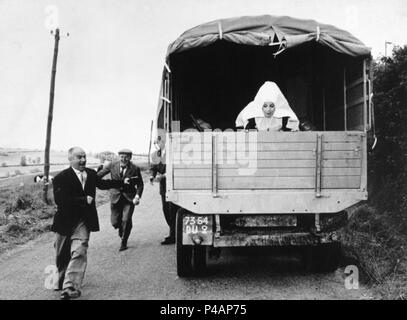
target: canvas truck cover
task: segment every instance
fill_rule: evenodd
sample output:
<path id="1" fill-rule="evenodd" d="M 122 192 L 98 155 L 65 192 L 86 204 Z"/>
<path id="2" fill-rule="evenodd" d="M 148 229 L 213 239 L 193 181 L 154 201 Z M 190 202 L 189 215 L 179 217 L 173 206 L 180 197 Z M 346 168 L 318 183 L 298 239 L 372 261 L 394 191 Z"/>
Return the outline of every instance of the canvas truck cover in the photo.
<path id="1" fill-rule="evenodd" d="M 217 41 L 222 40 L 244 45 L 261 46 L 279 45 L 278 53 L 305 43 L 315 41 L 330 48 L 336 52 L 355 57 L 364 56 L 370 56 L 371 52 L 370 48 L 365 46 L 361 41 L 348 32 L 331 25 L 318 23 L 314 20 L 299 19 L 286 16 L 260 15 L 262 16 L 246 16 L 215 20 L 211 22 L 205 23 L 188 30 L 179 36 L 174 42 L 169 45 L 166 55 L 166 61 L 168 66 L 171 54 L 177 53 L 195 48 L 207 46 Z M 161 89 L 157 117 L 159 116 L 162 105 L 162 87 Z M 162 127 L 159 120 L 157 126 Z"/>

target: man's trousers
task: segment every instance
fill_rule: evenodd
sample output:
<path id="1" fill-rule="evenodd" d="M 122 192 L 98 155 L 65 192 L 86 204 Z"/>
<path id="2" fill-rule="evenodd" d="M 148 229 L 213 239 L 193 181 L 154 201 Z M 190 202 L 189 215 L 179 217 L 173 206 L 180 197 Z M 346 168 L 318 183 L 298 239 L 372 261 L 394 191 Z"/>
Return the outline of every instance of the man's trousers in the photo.
<path id="1" fill-rule="evenodd" d="M 165 176 L 161 178 L 160 183 L 160 193 L 162 205 L 162 209 L 164 214 L 164 217 L 169 227 L 169 234 L 168 238 L 173 239 L 175 239 L 175 228 L 176 216 L 176 212 L 178 208 L 177 206 L 166 200 L 166 178 Z"/>
<path id="2" fill-rule="evenodd" d="M 56 264 L 59 275 L 59 288 L 66 289 L 64 288 L 73 287 L 78 290 L 80 290 L 82 285 L 87 264 L 87 252 L 90 233 L 84 222 L 79 222 L 78 224 L 70 236 L 64 236 L 56 232 L 56 240 L 54 245 L 56 252 Z"/>
<path id="3" fill-rule="evenodd" d="M 111 203 L 111 223 L 114 228 L 119 229 L 119 233 L 124 241 L 127 241 L 131 232 L 132 226 L 132 216 L 135 208 L 134 204 L 126 199 L 126 198 L 122 196 L 116 204 Z"/>

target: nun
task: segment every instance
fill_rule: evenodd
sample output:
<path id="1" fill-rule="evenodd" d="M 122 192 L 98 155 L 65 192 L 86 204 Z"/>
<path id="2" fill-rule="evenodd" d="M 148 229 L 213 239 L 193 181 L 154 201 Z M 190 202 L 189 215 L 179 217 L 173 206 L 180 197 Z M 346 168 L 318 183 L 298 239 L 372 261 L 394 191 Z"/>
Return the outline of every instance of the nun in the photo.
<path id="1" fill-rule="evenodd" d="M 293 111 L 276 83 L 267 80 L 259 89 L 253 101 L 248 104 L 238 115 L 235 122 L 237 129 L 265 131 L 298 131 L 299 121 L 296 115 Z"/>

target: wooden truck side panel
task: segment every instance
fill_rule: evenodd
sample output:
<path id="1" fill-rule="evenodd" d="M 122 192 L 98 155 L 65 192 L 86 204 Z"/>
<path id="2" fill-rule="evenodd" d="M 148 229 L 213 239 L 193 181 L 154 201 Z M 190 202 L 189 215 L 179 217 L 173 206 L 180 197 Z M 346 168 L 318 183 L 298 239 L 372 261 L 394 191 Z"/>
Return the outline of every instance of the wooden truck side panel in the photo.
<path id="1" fill-rule="evenodd" d="M 216 155 L 212 155 L 212 146 L 206 143 L 207 139 L 193 139 L 193 141 L 201 140 L 200 144 L 195 143 L 191 144 L 186 138 L 191 134 L 184 134 L 184 140 L 173 144 L 173 190 L 211 190 L 213 182 L 212 165 L 212 156 L 216 156 L 218 190 L 251 189 L 315 189 L 317 180 L 317 133 L 292 132 L 294 133 L 267 132 L 262 134 L 257 142 L 244 141 L 244 133 L 236 133 L 235 137 L 229 134 L 229 138 L 222 140 L 223 134 L 217 133 Z M 341 132 L 322 132 L 321 187 L 332 189 L 358 189 L 361 185 L 361 178 L 363 137 L 356 135 L 351 135 Z M 257 134 L 253 132 L 249 135 Z"/>
<path id="2" fill-rule="evenodd" d="M 181 206 L 196 213 L 276 213 L 337 212 L 366 198 L 366 135 L 361 132 L 216 132 L 196 133 L 173 133 L 169 140 L 170 151 L 167 155 L 168 163 L 168 199 Z"/>

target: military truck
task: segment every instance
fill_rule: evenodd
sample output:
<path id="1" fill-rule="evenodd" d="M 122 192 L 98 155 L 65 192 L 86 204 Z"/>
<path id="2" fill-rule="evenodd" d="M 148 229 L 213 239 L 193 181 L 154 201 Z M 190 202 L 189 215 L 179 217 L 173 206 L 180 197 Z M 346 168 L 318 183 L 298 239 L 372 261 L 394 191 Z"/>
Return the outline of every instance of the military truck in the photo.
<path id="1" fill-rule="evenodd" d="M 157 132 L 165 139 L 167 176 L 166 199 L 176 207 L 176 240 L 177 272 L 180 277 L 197 275 L 204 270 L 210 251 L 228 247 L 267 246 L 294 246 L 302 249 L 304 266 L 310 270 L 330 271 L 337 267 L 340 248 L 338 229 L 346 223 L 351 208 L 367 199 L 367 136 L 373 129 L 371 50 L 348 32 L 330 25 L 283 16 L 262 15 L 222 19 L 202 24 L 185 32 L 169 45 L 164 64 L 157 116 Z M 235 130 L 235 117 L 254 97 L 258 89 L 265 81 L 273 81 L 278 85 L 298 118 L 312 124 L 314 131 L 278 132 Z M 201 130 L 195 125 L 198 118 L 210 123 L 212 130 Z"/>

